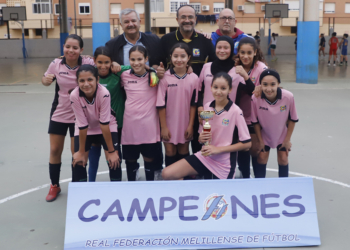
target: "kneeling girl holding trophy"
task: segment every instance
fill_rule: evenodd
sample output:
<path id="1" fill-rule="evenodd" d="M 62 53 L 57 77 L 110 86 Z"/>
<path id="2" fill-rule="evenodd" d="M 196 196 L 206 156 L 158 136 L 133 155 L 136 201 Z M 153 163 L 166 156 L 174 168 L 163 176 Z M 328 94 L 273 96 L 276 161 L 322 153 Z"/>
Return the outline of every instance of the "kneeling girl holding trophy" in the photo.
<path id="1" fill-rule="evenodd" d="M 193 136 L 193 128 L 197 105 L 197 86 L 198 76 L 193 73 L 187 73 L 187 69 L 190 64 L 191 55 L 191 51 L 188 45 L 184 43 L 176 43 L 170 51 L 171 59 L 171 65 L 169 70 L 167 70 L 162 80 L 160 80 L 157 99 L 157 105 L 161 126 L 161 135 L 166 152 L 165 157 L 165 164 L 168 166 L 188 156 L 189 154 L 189 143 Z"/>
<path id="2" fill-rule="evenodd" d="M 199 128 L 200 131 L 199 142 L 203 144 L 202 150 L 175 163 L 164 169 L 162 175 L 163 179 L 168 180 L 177 180 L 189 175 L 202 175 L 207 176 L 212 173 L 213 178 L 224 179 L 233 179 L 235 171 L 237 151 L 246 150 L 251 147 L 251 139 L 241 109 L 232 102 L 228 97 L 232 89 L 232 79 L 227 73 L 221 72 L 215 75 L 211 86 L 211 90 L 215 100 L 204 105 L 204 110 L 201 115 L 204 120 L 212 119 L 209 124 L 205 122 L 204 126 Z"/>

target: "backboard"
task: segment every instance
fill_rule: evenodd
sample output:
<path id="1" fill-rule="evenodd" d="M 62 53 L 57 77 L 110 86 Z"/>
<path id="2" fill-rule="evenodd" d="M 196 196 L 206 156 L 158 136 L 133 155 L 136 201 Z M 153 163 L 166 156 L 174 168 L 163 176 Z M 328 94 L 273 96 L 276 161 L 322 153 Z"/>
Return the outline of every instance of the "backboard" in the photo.
<path id="1" fill-rule="evenodd" d="M 265 18 L 288 18 L 288 4 L 266 4 L 265 7 Z"/>
<path id="2" fill-rule="evenodd" d="M 27 20 L 26 13 L 26 7 L 22 6 L 20 7 L 4 7 L 2 8 L 3 16 L 3 20 L 6 21 L 23 21 Z"/>

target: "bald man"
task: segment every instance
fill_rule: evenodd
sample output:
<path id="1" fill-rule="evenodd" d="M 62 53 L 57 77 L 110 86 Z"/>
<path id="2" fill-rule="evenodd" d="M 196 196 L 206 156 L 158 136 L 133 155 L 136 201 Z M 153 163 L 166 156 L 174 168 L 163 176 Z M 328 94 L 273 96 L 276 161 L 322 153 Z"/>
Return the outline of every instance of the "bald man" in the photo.
<path id="1" fill-rule="evenodd" d="M 235 27 L 236 23 L 236 21 L 234 13 L 231 9 L 226 8 L 220 12 L 219 17 L 217 21 L 219 27 L 220 28 L 215 31 L 217 32 L 212 32 L 211 36 L 213 45 L 215 47 L 217 39 L 221 36 L 223 35 L 227 36 L 232 37 L 232 38 L 234 42 L 234 54 L 237 54 L 237 50 L 239 42 L 242 38 L 247 36 L 244 32 Z"/>

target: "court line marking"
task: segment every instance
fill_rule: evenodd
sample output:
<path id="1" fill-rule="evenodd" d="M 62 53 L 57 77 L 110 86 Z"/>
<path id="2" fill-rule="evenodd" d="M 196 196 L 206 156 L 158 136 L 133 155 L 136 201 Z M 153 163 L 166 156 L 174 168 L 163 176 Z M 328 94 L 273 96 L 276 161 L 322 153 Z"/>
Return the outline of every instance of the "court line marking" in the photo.
<path id="1" fill-rule="evenodd" d="M 342 186 L 343 187 L 350 188 L 350 185 L 345 183 L 326 178 L 311 175 L 294 172 L 289 171 L 289 174 L 305 177 L 310 177 L 314 179 L 323 181 Z M 51 184 L 46 184 L 39 186 L 13 195 L 12 195 L 0 200 L 0 204 L 4 203 L 11 200 L 22 196 L 44 188 L 48 188 Z M 71 178 L 67 178 L 69 179 L 64 179 L 59 182 L 63 183 L 71 181 Z M 97 175 L 100 175 L 109 173 L 109 171 L 101 171 L 103 172 L 98 172 Z M 278 170 L 277 169 L 273 169 L 267 168 L 266 171 L 278 172 Z M 142 166 L 140 166 L 140 170 L 141 169 L 145 168 Z M 126 169 L 122 169 L 123 172 Z"/>

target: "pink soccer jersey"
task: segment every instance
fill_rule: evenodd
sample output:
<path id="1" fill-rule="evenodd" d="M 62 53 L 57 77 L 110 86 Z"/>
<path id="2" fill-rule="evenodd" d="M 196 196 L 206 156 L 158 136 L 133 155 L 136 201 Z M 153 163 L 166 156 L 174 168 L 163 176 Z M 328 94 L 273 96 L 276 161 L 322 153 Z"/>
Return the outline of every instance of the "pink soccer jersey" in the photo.
<path id="1" fill-rule="evenodd" d="M 298 118 L 295 105 L 293 94 L 287 90 L 278 88 L 277 93 L 277 100 L 273 104 L 268 101 L 263 92 L 261 98 L 256 98 L 253 94 L 252 98 L 251 111 L 251 122 L 254 124 L 259 123 L 261 127 L 261 132 L 264 143 L 271 148 L 275 148 L 279 145 L 283 143 L 287 133 L 287 121 L 290 120 L 298 123 Z"/>
<path id="2" fill-rule="evenodd" d="M 121 143 L 124 145 L 135 145 L 155 143 L 160 141 L 160 129 L 158 112 L 156 108 L 157 92 L 158 87 L 149 87 L 148 72 L 141 76 L 135 75 L 132 69 L 123 72 L 121 76 L 121 83 L 125 90 L 126 94 L 126 99 L 123 123 L 122 136 Z"/>
<path id="3" fill-rule="evenodd" d="M 251 123 L 251 96 L 248 94 L 244 92 L 243 91 L 240 99 L 239 106 L 242 109 L 243 113 L 245 119 L 247 124 L 250 125 Z M 263 62 L 258 61 L 253 68 L 250 73 L 249 76 L 251 80 L 254 84 L 256 86 L 260 85 L 259 79 L 260 75 L 264 70 L 268 68 Z"/>
<path id="4" fill-rule="evenodd" d="M 205 64 L 198 79 L 198 90 L 203 92 L 203 104 L 210 102 L 214 100 L 214 98 L 211 91 L 211 86 L 213 78 L 213 76 L 211 72 L 211 66 L 212 62 Z M 245 84 L 244 78 L 235 72 L 235 67 L 233 67 L 228 73 L 232 78 L 232 90 L 229 96 L 231 100 L 235 103 L 237 96 L 241 93 L 237 93 L 238 87 L 240 83 Z"/>
<path id="5" fill-rule="evenodd" d="M 65 123 L 74 123 L 74 114 L 72 108 L 70 104 L 70 96 L 68 91 L 73 89 L 78 86 L 76 78 L 76 73 L 81 65 L 86 64 L 95 65 L 93 59 L 89 58 L 85 58 L 80 57 L 78 61 L 78 65 L 74 68 L 70 68 L 66 63 L 64 56 L 62 59 L 56 59 L 52 61 L 44 75 L 45 76 L 48 74 L 54 74 L 56 79 L 55 97 L 52 105 L 51 116 L 51 120 L 58 122 Z"/>
<path id="6" fill-rule="evenodd" d="M 111 110 L 110 101 L 110 94 L 108 90 L 102 85 L 98 84 L 94 97 L 93 101 L 89 102 L 86 98 L 84 92 L 77 87 L 71 92 L 70 98 L 71 106 L 74 112 L 76 120 L 75 121 L 75 136 L 79 136 L 79 130 L 88 128 L 87 135 L 93 135 L 102 134 L 100 124 L 105 125 L 109 124 L 110 132 L 118 132 L 118 129 L 116 119 L 114 114 L 113 116 L 114 111 Z"/>
<path id="7" fill-rule="evenodd" d="M 219 114 L 215 114 L 209 122 L 211 126 L 212 138 L 211 144 L 218 147 L 231 145 L 239 142 L 246 143 L 252 141 L 242 113 L 239 107 L 230 100 L 222 112 L 218 111 Z M 221 179 L 228 179 L 230 172 L 233 179 L 233 172 L 236 166 L 236 152 L 217 154 L 219 155 L 203 156 L 200 151 L 194 154 L 214 175 Z M 215 101 L 213 101 L 204 105 L 204 110 L 211 111 L 215 111 Z M 200 126 L 200 132 L 202 132 L 202 126 Z"/>
<path id="8" fill-rule="evenodd" d="M 160 82 L 158 91 L 157 102 L 156 104 L 157 108 L 166 108 L 166 118 L 167 126 L 171 134 L 171 138 L 168 142 L 176 145 L 180 143 L 181 144 L 190 141 L 185 139 L 185 133 L 190 121 L 190 110 L 191 106 L 196 106 L 197 100 L 197 85 L 198 77 L 195 73 L 187 74 L 183 75 L 185 76 L 180 77 L 176 74 L 172 68 L 166 72 L 163 78 Z"/>

